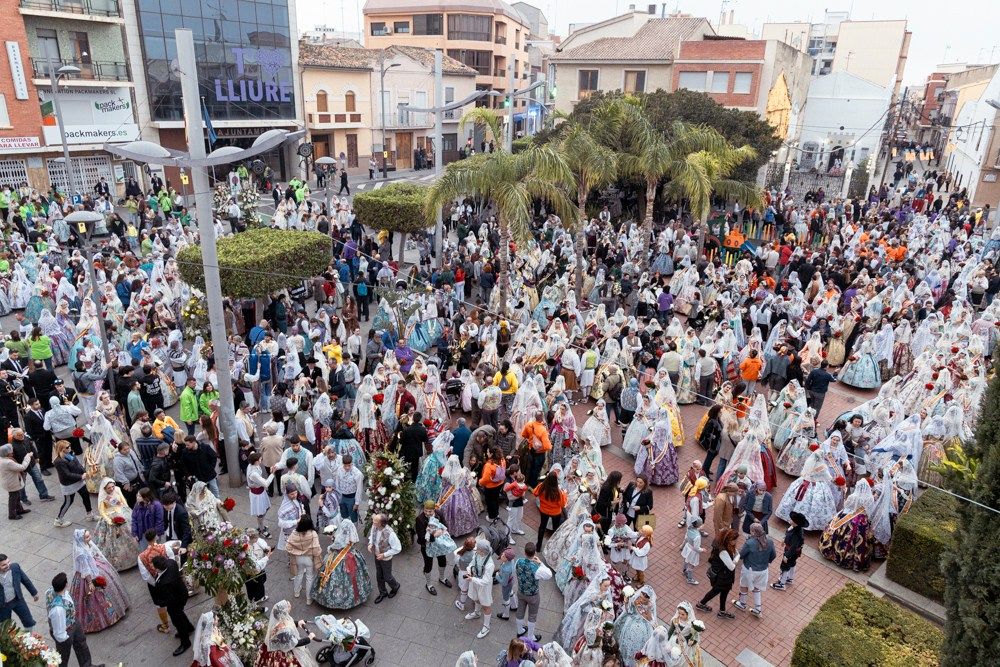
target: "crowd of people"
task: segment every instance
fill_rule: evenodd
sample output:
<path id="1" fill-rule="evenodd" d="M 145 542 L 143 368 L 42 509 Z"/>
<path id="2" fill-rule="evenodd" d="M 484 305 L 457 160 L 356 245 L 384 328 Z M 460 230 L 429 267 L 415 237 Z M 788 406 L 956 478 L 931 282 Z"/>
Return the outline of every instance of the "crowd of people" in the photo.
<path id="1" fill-rule="evenodd" d="M 239 464 L 253 521 L 251 549 L 257 573 L 245 582 L 249 599 L 263 607 L 272 549 L 285 552 L 294 595 L 321 609 L 348 610 L 397 595 L 393 560 L 411 540 L 421 554 L 427 595 L 447 594 L 482 639 L 513 616 L 501 665 L 699 665 L 705 613 L 729 623 L 737 609 L 761 618 L 765 591 L 789 591 L 808 531 L 818 533 L 820 553 L 838 566 L 863 572 L 889 551 L 894 523 L 923 485 L 940 481 L 935 468 L 951 442 L 971 437 L 1000 323 L 995 253 L 1000 241 L 962 193 L 941 191 L 946 175 L 930 172 L 900 188 L 846 201 L 811 192 L 801 203 L 787 191 L 768 191 L 762 210 L 734 210 L 718 220 L 712 238 L 666 209 L 651 238 L 607 207 L 583 225 L 581 246 L 540 202 L 528 247 L 518 248 L 508 277 L 498 271 L 499 230 L 489 202 L 455 201 L 443 257 L 432 270 L 428 240 L 418 239 L 421 260 L 407 269 L 392 261 L 392 236 L 363 229 L 345 198 L 330 213 L 291 186 L 277 201 L 273 227 L 322 230 L 333 238 L 334 258 L 324 275 L 265 301 L 226 301 L 228 341 L 208 341 L 185 330 L 182 311 L 194 293 L 180 278 L 175 253 L 198 238 L 183 209 L 163 203 L 126 224 L 101 194 L 83 205 L 105 213 L 110 239 L 93 257 L 97 285 L 89 285 L 84 252 L 60 199 L 5 190 L 0 211 L 10 232 L 1 266 L 0 315 L 15 314 L 0 355 L 0 467 L 11 522 L 30 512 L 29 476 L 41 501 L 62 499 L 53 531 L 73 527 L 73 562 L 45 594 L 52 636 L 66 665 L 71 648 L 88 665 L 86 636 L 124 620 L 133 604 L 120 580 L 133 567 L 148 585 L 159 631 L 179 638 L 175 657 L 194 649 L 194 665 L 238 665 L 211 612 L 191 624 L 183 608 L 193 583 L 182 567 L 192 541 L 230 525 L 218 477 L 229 470 L 221 432 L 216 354 L 227 354 L 232 368 Z M 398 453 L 414 491 L 413 525 L 400 525 L 396 511 L 365 516 L 371 493 L 365 465 L 382 451 Z M 257 665 L 315 665 L 288 601 L 274 603 Z M 20 588 L 38 595 L 26 572 L 0 555 L 4 617 L 35 625 Z M 697 595 L 661 610 L 645 572 L 653 561 L 679 570 Z M 564 615 L 553 636 L 542 638 L 536 626 L 543 581 L 552 579 L 562 598 Z M 823 413 L 824 399 L 834 383 L 878 393 L 845 414 Z M 684 535 L 680 555 L 665 553 L 658 536 L 674 522 Z M 686 434 L 680 406 L 703 405 L 696 430 Z M 631 473 L 603 453 L 618 445 L 634 462 Z M 705 449 L 689 467 L 678 463 L 682 446 Z M 103 355 L 97 317 L 107 321 L 109 357 Z M 493 662 L 494 657 L 465 654 L 459 665 Z M 576 285 L 577 252 L 583 247 L 583 284 Z M 779 498 L 779 470 L 793 479 Z M 215 227 L 221 237 L 228 212 L 219 211 Z M 54 372 L 66 364 L 71 388 Z M 84 515 L 70 514 L 78 496 Z"/>

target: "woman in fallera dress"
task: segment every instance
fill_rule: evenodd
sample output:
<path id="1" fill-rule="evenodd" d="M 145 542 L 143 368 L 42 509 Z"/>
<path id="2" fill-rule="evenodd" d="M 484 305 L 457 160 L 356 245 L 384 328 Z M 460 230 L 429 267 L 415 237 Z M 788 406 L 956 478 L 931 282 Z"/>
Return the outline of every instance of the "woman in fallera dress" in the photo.
<path id="1" fill-rule="evenodd" d="M 654 424 L 651 439 L 642 443 L 636 457 L 634 469 L 636 475 L 643 474 L 649 479 L 650 484 L 662 486 L 674 484 L 679 480 L 677 455 L 672 438 L 669 417 L 665 416 Z"/>
<path id="2" fill-rule="evenodd" d="M 811 452 L 804 464 L 802 475 L 789 486 L 777 508 L 775 515 L 789 523 L 791 511 L 797 511 L 804 515 L 813 529 L 828 525 L 837 513 L 837 504 L 833 486 L 833 479 L 829 472 L 828 465 L 821 452 L 817 450 Z"/>
<path id="3" fill-rule="evenodd" d="M 94 542 L 114 568 L 120 572 L 136 567 L 139 548 L 137 540 L 131 533 L 131 512 L 120 489 L 111 478 L 104 478 L 101 482 L 97 505 L 99 520 L 95 530 Z"/>
<path id="4" fill-rule="evenodd" d="M 186 506 L 189 512 L 193 528 L 203 534 L 208 534 L 217 530 L 227 518 L 226 512 L 222 505 L 222 501 L 215 496 L 204 482 L 196 481 L 191 489 Z"/>
<path id="5" fill-rule="evenodd" d="M 286 600 L 280 600 L 271 610 L 270 617 L 263 644 L 259 650 L 253 667 L 319 667 L 307 646 L 313 636 L 300 638 L 300 631 L 291 615 L 290 603 Z"/>
<path id="6" fill-rule="evenodd" d="M 91 538 L 90 532 L 84 529 L 78 529 L 74 531 L 73 546 L 74 572 L 70 589 L 76 609 L 76 616 L 86 634 L 98 632 L 115 624 L 124 618 L 130 606 L 129 598 L 117 573 Z"/>
<path id="7" fill-rule="evenodd" d="M 641 650 L 652 635 L 654 626 L 657 622 L 656 607 L 656 594 L 651 586 L 644 585 L 635 592 L 626 602 L 624 611 L 616 620 L 614 624 L 614 634 L 619 646 L 623 664 L 627 667 L 637 667 L 636 654 Z"/>
<path id="8" fill-rule="evenodd" d="M 233 650 L 229 647 L 219 628 L 214 611 L 209 611 L 202 614 L 196 626 L 193 643 L 193 661 L 190 667 L 243 667 L 243 663 Z"/>
<path id="9" fill-rule="evenodd" d="M 466 535 L 476 530 L 479 524 L 479 520 L 473 497 L 475 491 L 471 486 L 471 482 L 468 473 L 462 466 L 460 461 L 456 455 L 450 455 L 442 473 L 443 483 L 441 495 L 437 504 L 451 535 L 456 536 Z"/>
<path id="10" fill-rule="evenodd" d="M 819 547 L 823 556 L 841 567 L 858 572 L 866 572 L 871 564 L 874 552 L 874 537 L 870 517 L 875 501 L 871 486 L 867 479 L 861 479 L 845 502 L 843 508 L 826 528 L 821 536 Z"/>
<path id="11" fill-rule="evenodd" d="M 349 518 L 343 518 L 337 527 L 331 545 L 327 548 L 327 552 L 313 587 L 312 599 L 321 606 L 331 609 L 351 609 L 360 605 L 367 601 L 371 594 L 372 584 L 364 557 L 355 546 L 359 540 L 357 530 Z"/>

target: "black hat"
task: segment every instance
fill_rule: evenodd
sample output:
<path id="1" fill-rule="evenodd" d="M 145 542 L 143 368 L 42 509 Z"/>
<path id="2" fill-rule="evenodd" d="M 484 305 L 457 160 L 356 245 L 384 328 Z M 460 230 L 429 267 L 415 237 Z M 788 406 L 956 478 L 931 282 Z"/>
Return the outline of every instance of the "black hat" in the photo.
<path id="1" fill-rule="evenodd" d="M 65 382 L 61 379 L 56 378 L 58 379 L 54 380 L 54 385 L 63 385 L 64 383 Z"/>
<path id="2" fill-rule="evenodd" d="M 809 527 L 809 522 L 807 518 L 801 513 L 796 511 L 792 511 L 789 516 L 792 523 L 800 527 L 805 528 Z"/>

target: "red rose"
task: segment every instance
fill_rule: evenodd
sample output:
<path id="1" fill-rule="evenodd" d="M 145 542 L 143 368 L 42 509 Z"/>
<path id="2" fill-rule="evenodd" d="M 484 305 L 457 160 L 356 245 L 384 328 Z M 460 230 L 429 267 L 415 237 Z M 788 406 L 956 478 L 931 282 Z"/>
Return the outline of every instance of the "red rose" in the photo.
<path id="1" fill-rule="evenodd" d="M 861 317 L 860 315 L 856 315 L 855 318 L 855 320 L 856 322 L 860 322 L 862 318 Z"/>
<path id="2" fill-rule="evenodd" d="M 423 425 L 427 428 L 431 428 L 434 424 L 434 422 L 430 419 L 426 419 L 424 420 L 423 421 Z"/>
<path id="3" fill-rule="evenodd" d="M 932 380 L 936 381 L 937 380 L 939 379 L 939 373 L 935 371 L 935 372 L 932 373 Z"/>
<path id="4" fill-rule="evenodd" d="M 578 579 L 582 579 L 585 577 L 585 573 L 583 567 L 579 565 L 577 565 L 572 568 L 572 574 L 574 578 Z"/>
<path id="5" fill-rule="evenodd" d="M 925 388 L 928 390 L 933 390 L 934 388 L 934 384 L 929 382 L 925 384 Z"/>
<path id="6" fill-rule="evenodd" d="M 838 331 L 834 333 L 834 337 L 839 339 L 842 335 L 842 332 Z"/>
<path id="7" fill-rule="evenodd" d="M 428 375 L 425 373 L 423 374 L 421 374 L 421 381 L 425 381 L 428 379 Z"/>
<path id="8" fill-rule="evenodd" d="M 814 452 L 818 450 L 819 450 L 820 446 L 819 444 L 814 442 L 814 443 L 810 444 L 809 446 L 809 450 Z"/>
<path id="9" fill-rule="evenodd" d="M 223 541 L 223 546 L 227 548 L 232 547 L 234 543 L 232 539 L 230 538 L 225 538 Z"/>
<path id="10" fill-rule="evenodd" d="M 212 573 L 214 574 L 218 574 L 220 570 L 219 569 L 218 567 L 213 567 L 212 569 Z"/>
<path id="11" fill-rule="evenodd" d="M 791 408 L 793 403 L 786 401 L 784 402 L 783 403 L 783 407 L 786 409 Z"/>
<path id="12" fill-rule="evenodd" d="M 349 421 L 345 423 L 348 428 L 352 428 L 354 427 L 354 423 L 352 421 Z"/>
<path id="13" fill-rule="evenodd" d="M 95 587 L 104 589 L 107 585 L 107 581 L 105 577 L 101 576 L 98 576 L 93 579 L 93 583 Z"/>
<path id="14" fill-rule="evenodd" d="M 78 427 L 72 430 L 72 437 L 76 438 L 80 438 L 84 436 L 85 434 L 84 429 Z"/>
<path id="15" fill-rule="evenodd" d="M 1000 320 L 994 322 L 994 326 L 999 327 L 1000 327 Z"/>
<path id="16" fill-rule="evenodd" d="M 842 476 L 838 476 L 834 481 L 837 486 L 846 486 L 846 479 Z"/>
<path id="17" fill-rule="evenodd" d="M 227 512 L 233 510 L 236 506 L 236 501 L 230 497 L 227 497 L 223 502 L 223 507 Z"/>
<path id="18" fill-rule="evenodd" d="M 384 394 L 382 393 L 378 393 L 373 396 L 373 400 L 375 404 L 380 405 L 383 403 L 384 399 Z"/>
<path id="19" fill-rule="evenodd" d="M 439 467 L 438 472 L 439 475 L 442 475 L 443 473 L 444 467 L 442 466 L 443 467 Z"/>
<path id="20" fill-rule="evenodd" d="M 869 478 L 865 478 L 865 481 L 870 485 L 868 486 L 873 487 L 875 483 L 873 479 Z"/>
<path id="21" fill-rule="evenodd" d="M 602 518 L 600 514 L 595 513 L 591 516 L 591 520 L 595 523 L 596 523 L 600 522 L 601 518 Z"/>
<path id="22" fill-rule="evenodd" d="M 112 523 L 115 525 L 123 525 L 127 522 L 126 521 L 125 517 L 121 516 L 114 516 L 112 519 Z"/>
<path id="23" fill-rule="evenodd" d="M 211 560 L 211 556 L 208 554 L 202 554 L 201 557 L 202 560 L 207 562 L 207 561 Z"/>
<path id="24" fill-rule="evenodd" d="M 955 346 L 951 347 L 951 352 L 952 354 L 956 354 L 959 352 L 960 348 L 958 346 Z"/>

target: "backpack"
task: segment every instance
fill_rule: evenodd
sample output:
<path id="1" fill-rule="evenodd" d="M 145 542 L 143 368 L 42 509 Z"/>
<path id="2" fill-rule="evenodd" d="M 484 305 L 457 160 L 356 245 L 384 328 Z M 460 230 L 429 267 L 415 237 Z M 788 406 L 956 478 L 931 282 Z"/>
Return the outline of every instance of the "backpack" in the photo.
<path id="1" fill-rule="evenodd" d="M 506 468 L 503 466 L 496 466 L 490 481 L 497 483 L 503 482 L 506 478 Z"/>
<path id="2" fill-rule="evenodd" d="M 362 297 L 367 296 L 368 292 L 368 287 L 365 282 L 361 282 L 357 284 L 357 294 Z"/>
<path id="3" fill-rule="evenodd" d="M 501 391 L 507 391 L 510 389 L 511 385 L 507 378 L 507 374 L 501 376 L 501 379 L 498 385 Z"/>

